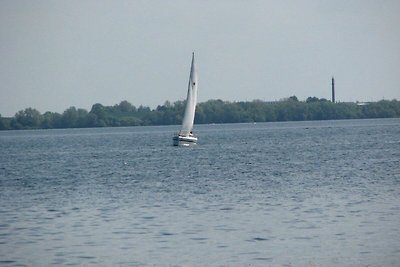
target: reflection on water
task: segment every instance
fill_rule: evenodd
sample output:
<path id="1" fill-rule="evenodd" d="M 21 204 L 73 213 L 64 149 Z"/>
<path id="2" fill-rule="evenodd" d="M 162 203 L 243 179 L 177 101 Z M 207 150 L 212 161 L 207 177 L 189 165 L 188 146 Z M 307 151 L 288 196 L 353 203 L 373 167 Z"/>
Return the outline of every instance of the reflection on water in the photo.
<path id="1" fill-rule="evenodd" d="M 193 142 L 179 141 L 176 146 L 187 147 L 191 146 L 195 146 L 198 144 Z"/>
<path id="2" fill-rule="evenodd" d="M 102 265 L 223 266 L 398 266 L 400 262 L 399 229 L 400 213 L 399 188 L 400 176 L 400 120 L 355 120 L 348 121 L 304 122 L 215 125 L 199 125 L 196 130 L 202 141 L 196 146 L 181 149 L 171 145 L 171 136 L 176 127 L 147 127 L 0 132 L 0 265 L 8 266 L 29 265 Z"/>

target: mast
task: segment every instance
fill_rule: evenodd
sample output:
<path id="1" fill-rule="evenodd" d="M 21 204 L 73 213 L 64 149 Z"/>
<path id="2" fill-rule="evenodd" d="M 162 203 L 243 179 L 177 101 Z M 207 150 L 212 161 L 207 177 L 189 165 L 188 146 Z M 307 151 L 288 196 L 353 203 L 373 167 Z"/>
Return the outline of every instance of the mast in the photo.
<path id="1" fill-rule="evenodd" d="M 332 103 L 335 103 L 335 93 L 334 82 L 334 78 L 332 75 Z"/>

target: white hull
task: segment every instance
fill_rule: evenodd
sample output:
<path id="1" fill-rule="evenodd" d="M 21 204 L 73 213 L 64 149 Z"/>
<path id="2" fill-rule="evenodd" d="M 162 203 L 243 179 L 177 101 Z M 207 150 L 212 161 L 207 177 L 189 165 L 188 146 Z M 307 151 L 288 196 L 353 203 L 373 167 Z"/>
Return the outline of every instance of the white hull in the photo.
<path id="1" fill-rule="evenodd" d="M 173 137 L 173 145 L 175 146 L 184 145 L 182 146 L 187 146 L 192 144 L 196 144 L 197 142 L 197 137 L 193 136 L 185 136 L 177 135 Z"/>

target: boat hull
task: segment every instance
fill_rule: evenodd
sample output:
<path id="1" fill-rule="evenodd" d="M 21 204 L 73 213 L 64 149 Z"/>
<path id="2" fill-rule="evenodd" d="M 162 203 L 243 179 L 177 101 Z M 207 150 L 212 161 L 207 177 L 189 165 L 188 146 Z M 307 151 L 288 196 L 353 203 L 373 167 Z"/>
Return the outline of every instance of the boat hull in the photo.
<path id="1" fill-rule="evenodd" d="M 192 145 L 197 143 L 197 137 L 193 136 L 183 136 L 177 135 L 173 137 L 173 144 L 174 146 L 178 146 L 182 145 L 183 146 L 187 146 Z"/>

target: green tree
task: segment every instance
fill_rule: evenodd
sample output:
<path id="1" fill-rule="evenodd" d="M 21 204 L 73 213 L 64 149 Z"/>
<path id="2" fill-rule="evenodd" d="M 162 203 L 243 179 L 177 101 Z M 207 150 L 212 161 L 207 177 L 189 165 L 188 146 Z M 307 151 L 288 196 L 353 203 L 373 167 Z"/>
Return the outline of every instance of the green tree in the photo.
<path id="1" fill-rule="evenodd" d="M 88 112 L 84 109 L 77 109 L 73 106 L 63 112 L 61 120 L 62 127 L 69 128 L 75 128 L 88 127 Z"/>
<path id="2" fill-rule="evenodd" d="M 97 127 L 103 127 L 107 126 L 107 111 L 105 107 L 101 104 L 97 103 L 92 106 L 90 113 L 95 115 L 95 117 L 93 116 L 91 117 L 91 122 L 95 124 L 94 126 Z M 92 119 L 95 119 L 94 122 Z"/>
<path id="3" fill-rule="evenodd" d="M 22 128 L 31 129 L 39 128 L 41 124 L 42 118 L 42 114 L 41 116 L 40 112 L 35 109 L 31 108 L 27 108 L 24 110 L 20 110 L 20 111 L 16 113 L 15 118 L 17 125 L 20 124 Z"/>
<path id="4" fill-rule="evenodd" d="M 118 109 L 122 112 L 135 112 L 136 110 L 136 109 L 132 104 L 125 100 L 123 102 L 122 100 L 118 106 Z"/>
<path id="5" fill-rule="evenodd" d="M 62 115 L 58 113 L 53 113 L 48 111 L 43 114 L 42 127 L 43 128 L 47 129 L 56 128 L 61 128 L 62 126 Z"/>
<path id="6" fill-rule="evenodd" d="M 78 115 L 76 127 L 80 127 L 80 128 L 84 127 L 88 127 L 88 111 L 84 109 L 80 108 L 78 109 L 77 110 L 77 117 Z"/>
<path id="7" fill-rule="evenodd" d="M 9 125 L 7 124 L 9 124 L 6 119 L 7 118 L 3 118 L 0 113 L 0 130 L 5 130 L 9 129 Z"/>
<path id="8" fill-rule="evenodd" d="M 306 103 L 310 103 L 319 102 L 320 101 L 319 98 L 318 98 L 314 96 L 315 97 L 309 97 L 306 99 Z"/>
<path id="9" fill-rule="evenodd" d="M 333 103 L 323 98 L 310 97 L 305 101 L 299 101 L 294 95 L 281 101 L 275 102 L 265 102 L 257 99 L 251 102 L 231 102 L 219 100 L 210 100 L 197 105 L 195 117 L 195 123 L 224 123 L 247 122 L 313 120 L 364 118 L 379 118 L 400 117 L 400 102 L 394 99 L 390 101 L 384 100 L 363 105 L 358 105 L 354 103 Z M 181 124 L 186 101 L 177 101 L 172 104 L 168 101 L 153 110 L 148 107 L 141 106 L 137 109 L 127 101 L 123 101 L 119 104 L 112 106 L 104 106 L 98 103 L 93 105 L 90 112 L 72 107 L 65 110 L 62 114 L 47 112 L 42 115 L 37 110 L 30 108 L 17 112 L 13 118 L 4 118 L 0 116 L 0 130 L 9 129 L 61 128 L 82 127 L 124 126 Z"/>

